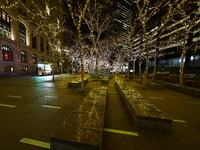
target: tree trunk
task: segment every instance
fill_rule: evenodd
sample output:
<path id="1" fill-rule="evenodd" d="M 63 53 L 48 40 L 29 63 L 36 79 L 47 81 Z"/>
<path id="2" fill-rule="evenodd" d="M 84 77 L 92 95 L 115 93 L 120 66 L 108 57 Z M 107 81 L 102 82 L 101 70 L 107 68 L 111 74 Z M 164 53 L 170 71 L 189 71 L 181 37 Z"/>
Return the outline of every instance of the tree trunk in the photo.
<path id="1" fill-rule="evenodd" d="M 143 88 L 146 89 L 147 87 L 146 83 L 147 83 L 148 70 L 149 66 L 149 59 L 147 57 L 145 65 L 145 69 L 143 81 Z"/>
<path id="2" fill-rule="evenodd" d="M 191 71 L 192 75 L 194 73 L 194 69 L 196 56 L 194 54 L 193 58 L 194 57 L 192 64 L 192 73 Z"/>
<path id="3" fill-rule="evenodd" d="M 96 51 L 96 67 L 95 72 L 96 76 L 96 80 L 98 80 L 98 58 L 97 49 Z"/>
<path id="4" fill-rule="evenodd" d="M 81 70 L 81 91 L 84 91 L 84 66 L 83 62 L 82 49 L 82 42 L 78 43 L 80 44 L 79 47 L 80 56 Z M 81 41 L 81 40 L 80 39 L 80 41 Z"/>
<path id="5" fill-rule="evenodd" d="M 154 60 L 154 67 L 152 75 L 152 79 L 156 78 L 155 77 L 155 73 L 157 68 L 157 64 L 156 60 L 157 60 L 155 55 Z"/>
<path id="6" fill-rule="evenodd" d="M 55 81 L 54 76 L 54 63 L 53 61 L 52 70 L 52 82 L 54 82 Z"/>
<path id="7" fill-rule="evenodd" d="M 142 77 L 141 68 L 141 64 L 142 64 L 140 60 L 139 65 L 139 77 L 141 78 Z"/>
<path id="8" fill-rule="evenodd" d="M 127 74 L 127 78 L 129 81 L 130 73 L 130 64 L 128 62 L 128 67 Z"/>
<path id="9" fill-rule="evenodd" d="M 179 76 L 180 80 L 180 85 L 183 86 L 183 72 L 180 72 Z"/>
<path id="10" fill-rule="evenodd" d="M 182 87 L 183 83 L 183 76 L 184 70 L 183 72 L 184 66 L 184 57 L 186 52 L 186 48 L 184 46 L 184 49 L 182 50 L 181 59 L 180 65 L 179 76 L 180 81 L 179 79 L 180 82 L 179 83 Z"/>
<path id="11" fill-rule="evenodd" d="M 134 60 L 133 65 L 133 79 L 134 81 L 135 69 L 135 64 L 136 60 Z"/>

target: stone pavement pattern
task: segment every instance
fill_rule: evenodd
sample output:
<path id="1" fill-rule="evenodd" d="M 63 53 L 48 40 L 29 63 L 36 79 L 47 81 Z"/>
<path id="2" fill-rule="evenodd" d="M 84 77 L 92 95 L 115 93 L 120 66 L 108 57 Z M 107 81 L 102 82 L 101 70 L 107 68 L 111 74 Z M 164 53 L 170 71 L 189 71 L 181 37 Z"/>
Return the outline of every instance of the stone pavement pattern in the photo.
<path id="1" fill-rule="evenodd" d="M 36 77 L 0 79 L 0 88 L 1 92 L 0 97 L 0 104 L 13 105 L 17 107 L 11 108 L 0 106 L 0 150 L 41 150 L 46 148 L 44 148 L 18 142 L 24 137 L 49 143 L 51 135 L 66 118 L 78 105 L 86 95 L 78 93 L 78 89 L 73 89 L 67 88 L 67 83 L 73 79 L 71 76 L 65 75 L 56 77 L 56 83 L 51 83 L 50 78 Z M 140 85 L 131 80 L 126 82 L 133 82 L 133 86 L 142 93 L 143 96 L 173 119 L 174 119 L 171 132 L 166 132 L 136 128 L 133 123 L 130 116 L 117 90 L 114 85 L 115 80 L 124 79 L 117 76 L 113 79 L 109 79 L 109 84 L 102 84 L 99 82 L 93 82 L 89 80 L 89 83 L 84 88 L 89 91 L 95 86 L 103 85 L 108 87 L 108 96 L 106 112 L 105 127 L 107 129 L 113 129 L 137 133 L 139 136 L 128 135 L 124 132 L 121 134 L 105 131 L 104 130 L 103 143 L 103 150 L 158 150 L 162 149 L 171 150 L 189 150 L 198 150 L 200 146 L 200 110 L 200 99 L 167 89 L 163 90 L 157 90 L 153 89 L 143 90 Z M 43 106 L 55 106 L 58 108 L 49 108 Z"/>

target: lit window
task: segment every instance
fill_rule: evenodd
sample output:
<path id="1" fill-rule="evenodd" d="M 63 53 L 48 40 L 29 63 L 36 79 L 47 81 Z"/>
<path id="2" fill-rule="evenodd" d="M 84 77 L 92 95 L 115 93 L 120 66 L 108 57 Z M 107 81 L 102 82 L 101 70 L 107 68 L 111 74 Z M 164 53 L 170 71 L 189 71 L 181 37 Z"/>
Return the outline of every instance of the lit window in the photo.
<path id="1" fill-rule="evenodd" d="M 40 58 L 42 63 L 43 61 L 44 63 L 44 57 L 42 56 Z"/>
<path id="2" fill-rule="evenodd" d="M 34 53 L 32 56 L 33 64 L 36 64 L 37 62 L 37 57 Z"/>
<path id="3" fill-rule="evenodd" d="M 24 66 L 23 68 L 22 66 L 22 71 L 28 72 L 26 71 L 28 71 L 28 67 Z"/>
<path id="4" fill-rule="evenodd" d="M 0 10 L 0 36 L 3 36 L 7 38 L 11 39 L 11 28 L 10 17 L 8 13 L 1 9 Z"/>
<path id="5" fill-rule="evenodd" d="M 14 72 L 14 67 L 12 66 L 8 66 L 5 68 L 5 72 Z"/>
<path id="6" fill-rule="evenodd" d="M 37 42 L 36 35 L 32 34 L 32 48 L 37 49 Z"/>
<path id="7" fill-rule="evenodd" d="M 5 46 L 2 46 L 1 48 L 2 52 L 2 56 L 4 61 L 12 61 L 12 51 L 9 47 Z"/>
<path id="8" fill-rule="evenodd" d="M 25 44 L 26 46 L 26 27 L 24 26 L 25 25 L 20 22 L 19 25 L 19 36 L 21 44 Z"/>
<path id="9" fill-rule="evenodd" d="M 9 23 L 10 21 L 10 15 L 5 11 L 1 9 L 0 10 L 0 18 L 5 21 Z"/>
<path id="10" fill-rule="evenodd" d="M 25 51 L 21 51 L 21 62 L 23 63 L 27 63 L 27 55 Z"/>

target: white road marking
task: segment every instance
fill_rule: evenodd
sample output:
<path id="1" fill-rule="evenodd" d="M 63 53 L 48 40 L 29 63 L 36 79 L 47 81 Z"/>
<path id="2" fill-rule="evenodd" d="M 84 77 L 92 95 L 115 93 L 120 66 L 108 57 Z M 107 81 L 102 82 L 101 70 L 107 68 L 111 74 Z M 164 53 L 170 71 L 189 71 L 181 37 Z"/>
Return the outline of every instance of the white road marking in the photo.
<path id="1" fill-rule="evenodd" d="M 2 104 L 0 104 L 0 106 L 9 107 L 13 108 L 17 106 L 14 105 Z"/>
<path id="2" fill-rule="evenodd" d="M 188 123 L 186 121 L 182 120 L 177 120 L 173 119 L 173 122 L 177 122 L 184 123 Z"/>
<path id="3" fill-rule="evenodd" d="M 44 148 L 50 149 L 50 143 L 45 142 L 32 139 L 26 138 L 22 138 L 19 142 L 27 144 L 36 146 Z"/>
<path id="4" fill-rule="evenodd" d="M 46 105 L 41 105 L 44 107 L 52 108 L 61 109 L 61 107 L 54 106 Z"/>
<path id="5" fill-rule="evenodd" d="M 138 136 L 140 135 L 136 132 L 132 132 L 128 131 L 118 130 L 114 129 L 104 128 L 104 131 L 109 132 L 121 134 L 130 135 L 134 136 Z"/>
<path id="6" fill-rule="evenodd" d="M 46 95 L 43 97 L 55 98 L 59 98 L 55 96 L 50 96 Z"/>
<path id="7" fill-rule="evenodd" d="M 8 95 L 8 97 L 19 98 L 23 98 L 20 96 Z"/>

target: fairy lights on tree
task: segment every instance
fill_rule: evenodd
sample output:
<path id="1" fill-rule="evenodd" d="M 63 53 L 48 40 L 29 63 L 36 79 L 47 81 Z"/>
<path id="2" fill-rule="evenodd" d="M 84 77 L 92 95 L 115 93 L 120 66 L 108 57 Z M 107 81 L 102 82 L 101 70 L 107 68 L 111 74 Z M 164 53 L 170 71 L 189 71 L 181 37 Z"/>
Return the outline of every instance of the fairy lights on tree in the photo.
<path id="1" fill-rule="evenodd" d="M 183 85 L 183 76 L 184 72 L 185 58 L 184 60 L 187 51 L 193 47 L 198 43 L 200 43 L 200 41 L 195 41 L 197 42 L 192 41 L 193 33 L 193 28 L 198 26 L 199 24 L 200 26 L 199 14 L 200 16 L 199 10 L 200 8 L 198 3 L 194 1 L 192 2 L 187 3 L 185 2 L 179 3 L 175 12 L 174 13 L 174 23 L 178 22 L 176 20 L 177 16 L 181 21 L 178 24 L 171 27 L 172 28 L 174 28 L 174 30 L 171 34 L 171 39 L 177 42 L 180 45 L 178 46 L 181 50 L 181 57 L 180 61 L 179 78 L 180 79 L 179 81 L 180 85 Z M 187 9 L 187 8 L 191 8 L 193 7 L 197 9 L 189 10 L 189 13 Z M 176 26 L 180 25 L 179 26 L 179 27 Z"/>
<path id="2" fill-rule="evenodd" d="M 61 1 L 57 2 L 56 6 L 51 3 L 53 2 L 48 2 L 46 1 L 45 3 L 41 2 L 44 7 L 40 7 L 40 3 L 36 3 L 34 0 L 28 1 L 29 5 L 26 5 L 23 1 L 19 0 L 17 0 L 13 3 L 8 1 L 4 2 L 6 8 L 8 8 L 12 9 L 12 7 L 18 8 L 22 11 L 21 12 L 19 11 L 18 15 L 11 15 L 11 19 L 16 21 L 23 22 L 28 29 L 26 34 L 30 34 L 33 30 L 34 36 L 39 35 L 45 37 L 45 39 L 47 39 L 49 45 L 52 51 L 51 50 L 51 54 L 53 57 L 53 66 L 52 64 L 53 70 L 53 76 L 52 80 L 54 81 L 54 68 L 57 67 L 57 61 L 59 58 L 60 49 L 61 43 L 59 42 L 62 37 L 62 33 L 66 30 L 66 28 L 64 24 L 63 15 L 64 13 L 62 7 L 59 6 L 59 4 L 62 5 Z M 29 40 L 27 43 L 30 44 Z M 17 10 L 16 13 L 14 14 L 17 14 Z"/>
<path id="3" fill-rule="evenodd" d="M 90 0 L 87 0 L 81 3 L 80 4 L 77 0 L 77 7 L 73 6 L 73 2 L 71 0 L 67 0 L 69 9 L 71 16 L 71 17 L 76 28 L 76 31 L 78 35 L 78 46 L 80 58 L 81 72 L 81 90 L 79 91 L 84 91 L 84 66 L 82 50 L 82 41 L 83 39 L 81 29 L 82 21 L 85 14 L 86 10 L 87 9 L 90 2 Z"/>
<path id="4" fill-rule="evenodd" d="M 96 58 L 95 63 L 96 61 L 96 80 L 98 77 L 98 65 L 99 61 L 98 60 L 99 56 L 99 52 L 100 50 L 98 49 L 99 45 L 101 39 L 100 39 L 103 33 L 110 28 L 112 20 L 113 20 L 113 16 L 111 12 L 109 12 L 105 5 L 98 3 L 98 1 L 94 0 L 94 1 L 89 3 L 88 7 L 84 16 L 83 15 L 83 19 L 87 25 L 87 26 L 89 29 L 89 33 L 87 37 L 92 43 L 94 52 L 95 52 Z"/>
<path id="5" fill-rule="evenodd" d="M 133 2 L 137 8 L 138 18 L 139 19 L 142 31 L 142 36 L 143 41 L 141 44 L 143 43 L 144 45 L 145 59 L 145 67 L 143 83 L 143 88 L 146 88 L 146 84 L 149 66 L 149 61 L 150 57 L 149 46 L 151 42 L 152 39 L 156 38 L 157 34 L 159 34 L 168 24 L 171 20 L 172 16 L 173 16 L 178 4 L 181 2 L 183 3 L 186 1 L 184 0 L 163 1 L 157 1 L 153 3 L 149 0 L 134 0 Z M 154 22 L 154 24 L 150 24 L 151 20 L 154 17 L 159 14 L 160 11 L 164 11 L 165 14 L 161 16 L 159 22 Z M 153 29 L 149 30 L 150 26 L 153 26 Z"/>

